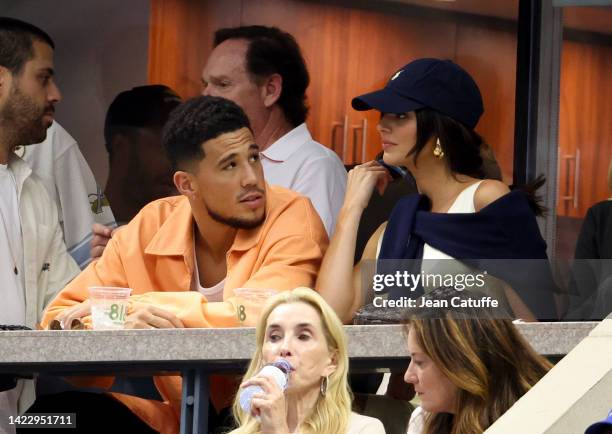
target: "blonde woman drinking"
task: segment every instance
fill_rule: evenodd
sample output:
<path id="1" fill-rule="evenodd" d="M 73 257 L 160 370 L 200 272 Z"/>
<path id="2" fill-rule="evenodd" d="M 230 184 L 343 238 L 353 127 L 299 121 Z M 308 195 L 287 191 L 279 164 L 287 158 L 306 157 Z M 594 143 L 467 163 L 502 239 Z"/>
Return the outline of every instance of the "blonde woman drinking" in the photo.
<path id="1" fill-rule="evenodd" d="M 382 423 L 376 419 L 351 412 L 352 396 L 347 382 L 348 358 L 346 338 L 339 318 L 321 297 L 313 290 L 306 288 L 298 288 L 278 295 L 270 300 L 261 314 L 256 333 L 257 348 L 241 386 L 241 391 L 250 386 L 259 386 L 264 392 L 253 395 L 250 405 L 250 412 L 245 412 L 240 405 L 240 390 L 234 404 L 234 414 L 239 426 L 230 434 L 384 434 Z M 288 361 L 292 368 L 285 391 L 270 377 L 259 373 L 264 366 L 278 361 L 280 358 Z"/>

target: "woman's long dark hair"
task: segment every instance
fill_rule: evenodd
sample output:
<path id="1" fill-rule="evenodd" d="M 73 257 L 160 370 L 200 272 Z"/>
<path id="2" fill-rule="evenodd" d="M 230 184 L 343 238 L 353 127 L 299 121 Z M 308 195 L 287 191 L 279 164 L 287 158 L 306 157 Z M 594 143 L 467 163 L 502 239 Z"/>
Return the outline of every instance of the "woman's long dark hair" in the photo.
<path id="1" fill-rule="evenodd" d="M 407 156 L 413 155 L 415 164 L 418 156 L 432 137 L 437 137 L 447 160 L 452 173 L 465 175 L 481 179 L 484 179 L 483 162 L 481 155 L 482 137 L 477 133 L 451 118 L 433 110 L 425 108 L 416 110 L 417 133 L 416 144 Z"/>
<path id="2" fill-rule="evenodd" d="M 460 174 L 479 179 L 487 178 L 482 156 L 482 150 L 485 145 L 485 141 L 478 133 L 455 120 L 432 109 L 424 108 L 415 111 L 417 127 L 417 133 L 416 144 L 407 156 L 413 155 L 413 160 L 415 164 L 419 154 L 432 137 L 437 137 L 440 141 L 440 145 L 444 153 L 450 169 L 453 174 Z M 541 175 L 524 186 L 510 185 L 511 190 L 520 189 L 526 193 L 531 207 L 536 216 L 543 215 L 546 210 L 536 192 L 545 182 L 545 177 Z"/>

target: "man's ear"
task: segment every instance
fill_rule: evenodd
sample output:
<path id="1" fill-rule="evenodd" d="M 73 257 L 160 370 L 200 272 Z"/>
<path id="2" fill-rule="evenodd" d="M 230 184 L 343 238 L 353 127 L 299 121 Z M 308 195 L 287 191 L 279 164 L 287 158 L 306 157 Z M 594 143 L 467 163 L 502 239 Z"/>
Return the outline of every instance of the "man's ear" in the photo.
<path id="1" fill-rule="evenodd" d="M 7 94 L 8 90 L 10 87 L 12 80 L 12 74 L 9 69 L 3 66 L 0 66 L 0 98 Z"/>
<path id="2" fill-rule="evenodd" d="M 275 73 L 269 76 L 265 81 L 264 85 L 262 86 L 263 100 L 265 107 L 270 107 L 276 103 L 280 97 L 282 92 L 283 81 L 280 74 Z"/>
<path id="3" fill-rule="evenodd" d="M 197 192 L 197 185 L 194 177 L 191 173 L 183 171 L 177 170 L 173 176 L 173 181 L 176 187 L 180 194 L 185 196 L 190 199 L 194 199 Z"/>

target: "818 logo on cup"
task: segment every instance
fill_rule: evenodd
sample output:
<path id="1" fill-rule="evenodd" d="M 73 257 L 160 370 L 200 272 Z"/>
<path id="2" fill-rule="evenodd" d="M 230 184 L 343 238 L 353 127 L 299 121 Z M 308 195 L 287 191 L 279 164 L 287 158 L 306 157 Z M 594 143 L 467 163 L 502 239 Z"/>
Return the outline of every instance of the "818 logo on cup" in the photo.
<path id="1" fill-rule="evenodd" d="M 125 321 L 126 317 L 126 306 L 124 305 L 113 304 L 110 306 L 109 317 L 110 319 L 114 321 L 118 320 L 119 321 Z"/>

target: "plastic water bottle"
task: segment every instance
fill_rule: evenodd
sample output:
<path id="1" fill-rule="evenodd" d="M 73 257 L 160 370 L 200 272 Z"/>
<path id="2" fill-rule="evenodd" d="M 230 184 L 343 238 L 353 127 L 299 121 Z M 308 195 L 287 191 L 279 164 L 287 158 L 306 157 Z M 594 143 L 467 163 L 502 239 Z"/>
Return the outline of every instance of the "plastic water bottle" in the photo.
<path id="1" fill-rule="evenodd" d="M 284 359 L 279 359 L 271 364 L 264 366 L 261 370 L 258 375 L 264 375 L 273 378 L 277 384 L 283 391 L 287 388 L 288 382 L 288 376 L 293 369 L 288 361 Z M 251 409 L 251 403 L 253 395 L 264 392 L 260 386 L 252 385 L 245 388 L 240 391 L 239 402 L 242 409 L 245 413 L 250 413 Z"/>

